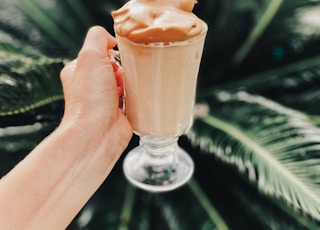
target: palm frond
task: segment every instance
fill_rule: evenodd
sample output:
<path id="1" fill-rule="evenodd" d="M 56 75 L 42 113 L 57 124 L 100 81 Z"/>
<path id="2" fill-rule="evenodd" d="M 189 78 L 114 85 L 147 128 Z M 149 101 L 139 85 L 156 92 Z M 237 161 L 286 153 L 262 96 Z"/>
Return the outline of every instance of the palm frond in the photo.
<path id="1" fill-rule="evenodd" d="M 28 111 L 55 101 L 63 99 L 63 96 L 61 84 L 59 77 L 59 73 L 63 66 L 63 61 L 60 59 L 52 59 L 45 57 L 41 57 L 41 55 L 32 49 L 16 47 L 14 43 L 8 43 L 0 45 L 0 58 L 1 62 L 0 67 L 0 116 L 4 116 L 12 114 L 16 114 Z"/>
<path id="2" fill-rule="evenodd" d="M 53 40 L 55 42 L 71 55 L 76 53 L 78 48 L 77 43 L 71 36 L 68 36 L 66 32 L 62 29 L 60 29 L 61 25 L 57 25 L 55 20 L 53 16 L 60 17 L 64 17 L 64 15 L 59 15 L 47 13 L 55 6 L 53 4 L 50 8 L 45 11 L 42 6 L 47 4 L 38 4 L 33 1 L 12 1 L 13 4 L 14 2 L 19 9 L 29 18 L 36 24 L 38 25 L 39 29 L 46 32 Z M 62 12 L 60 11 L 54 11 L 57 12 Z"/>
<path id="3" fill-rule="evenodd" d="M 224 161 L 236 167 L 243 173 L 263 192 L 274 198 L 281 198 L 296 209 L 302 210 L 316 219 L 320 220 L 320 140 L 320 129 L 311 123 L 307 115 L 283 106 L 263 97 L 242 92 L 231 93 L 222 91 L 207 98 L 207 102 L 213 110 L 210 115 L 196 121 L 193 129 L 189 134 L 190 139 L 204 151 L 216 154 Z"/>
<path id="4" fill-rule="evenodd" d="M 32 63 L 28 58 L 17 58 L 16 56 L 5 53 L 0 53 L 0 58 L 2 61 L 0 68 L 0 116 L 4 116 L 26 112 L 44 105 L 63 99 L 62 89 L 60 80 L 58 76 L 63 64 L 60 60 L 55 60 L 41 59 L 36 63 L 33 59 Z"/>

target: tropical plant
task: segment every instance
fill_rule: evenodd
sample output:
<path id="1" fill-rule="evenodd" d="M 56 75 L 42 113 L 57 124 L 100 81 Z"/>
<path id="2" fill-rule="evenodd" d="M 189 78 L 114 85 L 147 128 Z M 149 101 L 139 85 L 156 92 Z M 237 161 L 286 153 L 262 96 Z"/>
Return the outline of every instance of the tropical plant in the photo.
<path id="1" fill-rule="evenodd" d="M 180 140 L 180 145 L 188 151 L 195 161 L 196 169 L 193 179 L 185 186 L 173 192 L 152 194 L 136 189 L 126 182 L 121 170 L 122 158 L 109 177 L 67 229 L 241 229 L 320 229 L 320 115 L 320 89 L 320 1 L 316 0 L 213 0 L 207 1 L 199 0 L 194 12 L 208 23 L 209 30 L 199 77 L 197 100 L 197 117 L 190 132 Z M 112 31 L 110 12 L 126 1 L 77 0 L 1 0 L 0 7 L 0 164 L 1 175 L 5 174 L 37 144 L 57 126 L 63 113 L 63 95 L 59 78 L 59 73 L 65 62 L 75 57 L 87 30 L 91 25 L 99 24 Z M 128 147 L 129 150 L 138 143 L 135 136 Z"/>

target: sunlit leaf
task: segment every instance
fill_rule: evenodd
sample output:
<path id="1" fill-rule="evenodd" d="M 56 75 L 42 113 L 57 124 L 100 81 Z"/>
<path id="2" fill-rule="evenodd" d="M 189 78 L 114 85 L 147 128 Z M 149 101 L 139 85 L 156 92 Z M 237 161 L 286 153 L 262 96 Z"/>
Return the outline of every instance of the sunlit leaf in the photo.
<path id="1" fill-rule="evenodd" d="M 63 99 L 62 89 L 60 80 L 59 73 L 63 66 L 62 60 L 47 59 L 43 58 L 43 59 L 36 60 L 27 57 L 23 57 L 5 52 L 0 52 L 0 58 L 2 65 L 0 68 L 0 116 L 22 113 L 53 102 L 59 100 Z"/>
<path id="2" fill-rule="evenodd" d="M 214 153 L 224 161 L 236 167 L 243 173 L 263 192 L 275 198 L 283 199 L 295 208 L 307 213 L 320 221 L 320 202 L 319 198 L 320 192 L 320 129 L 310 122 L 308 115 L 291 109 L 259 96 L 253 95 L 243 92 L 229 93 L 224 91 L 208 96 L 207 102 L 212 109 L 210 115 L 198 120 L 194 126 L 193 132 L 190 133 L 190 138 L 201 147 L 203 151 Z"/>

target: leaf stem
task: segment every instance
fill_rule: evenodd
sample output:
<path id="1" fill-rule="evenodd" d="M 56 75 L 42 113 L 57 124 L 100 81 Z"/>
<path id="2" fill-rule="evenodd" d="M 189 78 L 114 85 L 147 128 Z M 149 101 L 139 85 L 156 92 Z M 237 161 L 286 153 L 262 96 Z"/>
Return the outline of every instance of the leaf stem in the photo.
<path id="1" fill-rule="evenodd" d="M 213 222 L 215 223 L 216 227 L 220 230 L 227 230 L 229 229 L 225 222 L 224 222 L 222 218 L 219 214 L 217 210 L 212 206 L 210 201 L 197 183 L 194 179 L 193 179 L 189 181 L 188 185 L 191 190 L 198 200 Z"/>
<path id="2" fill-rule="evenodd" d="M 233 58 L 233 63 L 237 65 L 238 64 L 242 62 L 256 42 L 263 33 L 272 20 L 275 15 L 279 9 L 283 1 L 284 0 L 272 0 L 271 2 L 264 13 L 261 17 L 259 22 L 257 24 L 253 29 L 244 43 L 240 48 L 235 54 Z"/>
<path id="3" fill-rule="evenodd" d="M 128 224 L 130 220 L 132 212 L 133 202 L 134 204 L 135 192 L 135 188 L 129 184 L 128 183 L 127 187 L 123 205 L 122 211 L 120 215 L 120 221 L 119 225 L 118 230 L 125 230 L 129 229 Z"/>
<path id="4" fill-rule="evenodd" d="M 84 26 L 88 28 L 89 27 L 94 24 L 94 21 L 90 14 L 89 14 L 87 10 L 84 6 L 82 2 L 78 0 L 67 0 L 67 2 L 70 6 L 71 8 L 75 13 Z"/>
<path id="5" fill-rule="evenodd" d="M 61 30 L 60 30 L 59 26 L 54 23 L 40 8 L 31 1 L 19 1 L 18 3 L 14 0 L 13 2 L 31 19 L 44 31 L 49 35 L 63 48 L 71 55 L 74 55 L 78 48 L 75 42 Z"/>
<path id="6" fill-rule="evenodd" d="M 1 111 L 0 109 L 0 117 L 2 116 L 6 116 L 18 114 L 26 112 L 34 109 L 51 103 L 57 101 L 63 100 L 64 98 L 64 96 L 62 95 L 55 95 L 47 98 L 45 98 L 34 103 L 29 105 L 25 105 L 24 107 L 21 107 L 17 109 L 10 111 Z"/>

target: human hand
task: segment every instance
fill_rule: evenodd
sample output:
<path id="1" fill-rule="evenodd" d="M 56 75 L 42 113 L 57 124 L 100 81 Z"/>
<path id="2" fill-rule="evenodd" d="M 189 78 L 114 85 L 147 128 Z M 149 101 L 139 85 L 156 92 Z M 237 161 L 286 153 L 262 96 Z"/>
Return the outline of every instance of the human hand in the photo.
<path id="1" fill-rule="evenodd" d="M 108 130 L 115 125 L 115 134 L 119 135 L 126 140 L 132 135 L 132 131 L 128 121 L 119 107 L 119 98 L 123 92 L 123 85 L 122 72 L 109 58 L 108 50 L 113 48 L 116 44 L 116 40 L 105 30 L 101 27 L 95 26 L 90 29 L 88 33 L 83 46 L 76 59 L 65 66 L 61 73 L 61 77 L 65 98 L 65 113 L 62 121 L 62 125 L 69 124 L 75 124 L 86 129 L 89 127 L 99 129 L 103 131 Z"/>

